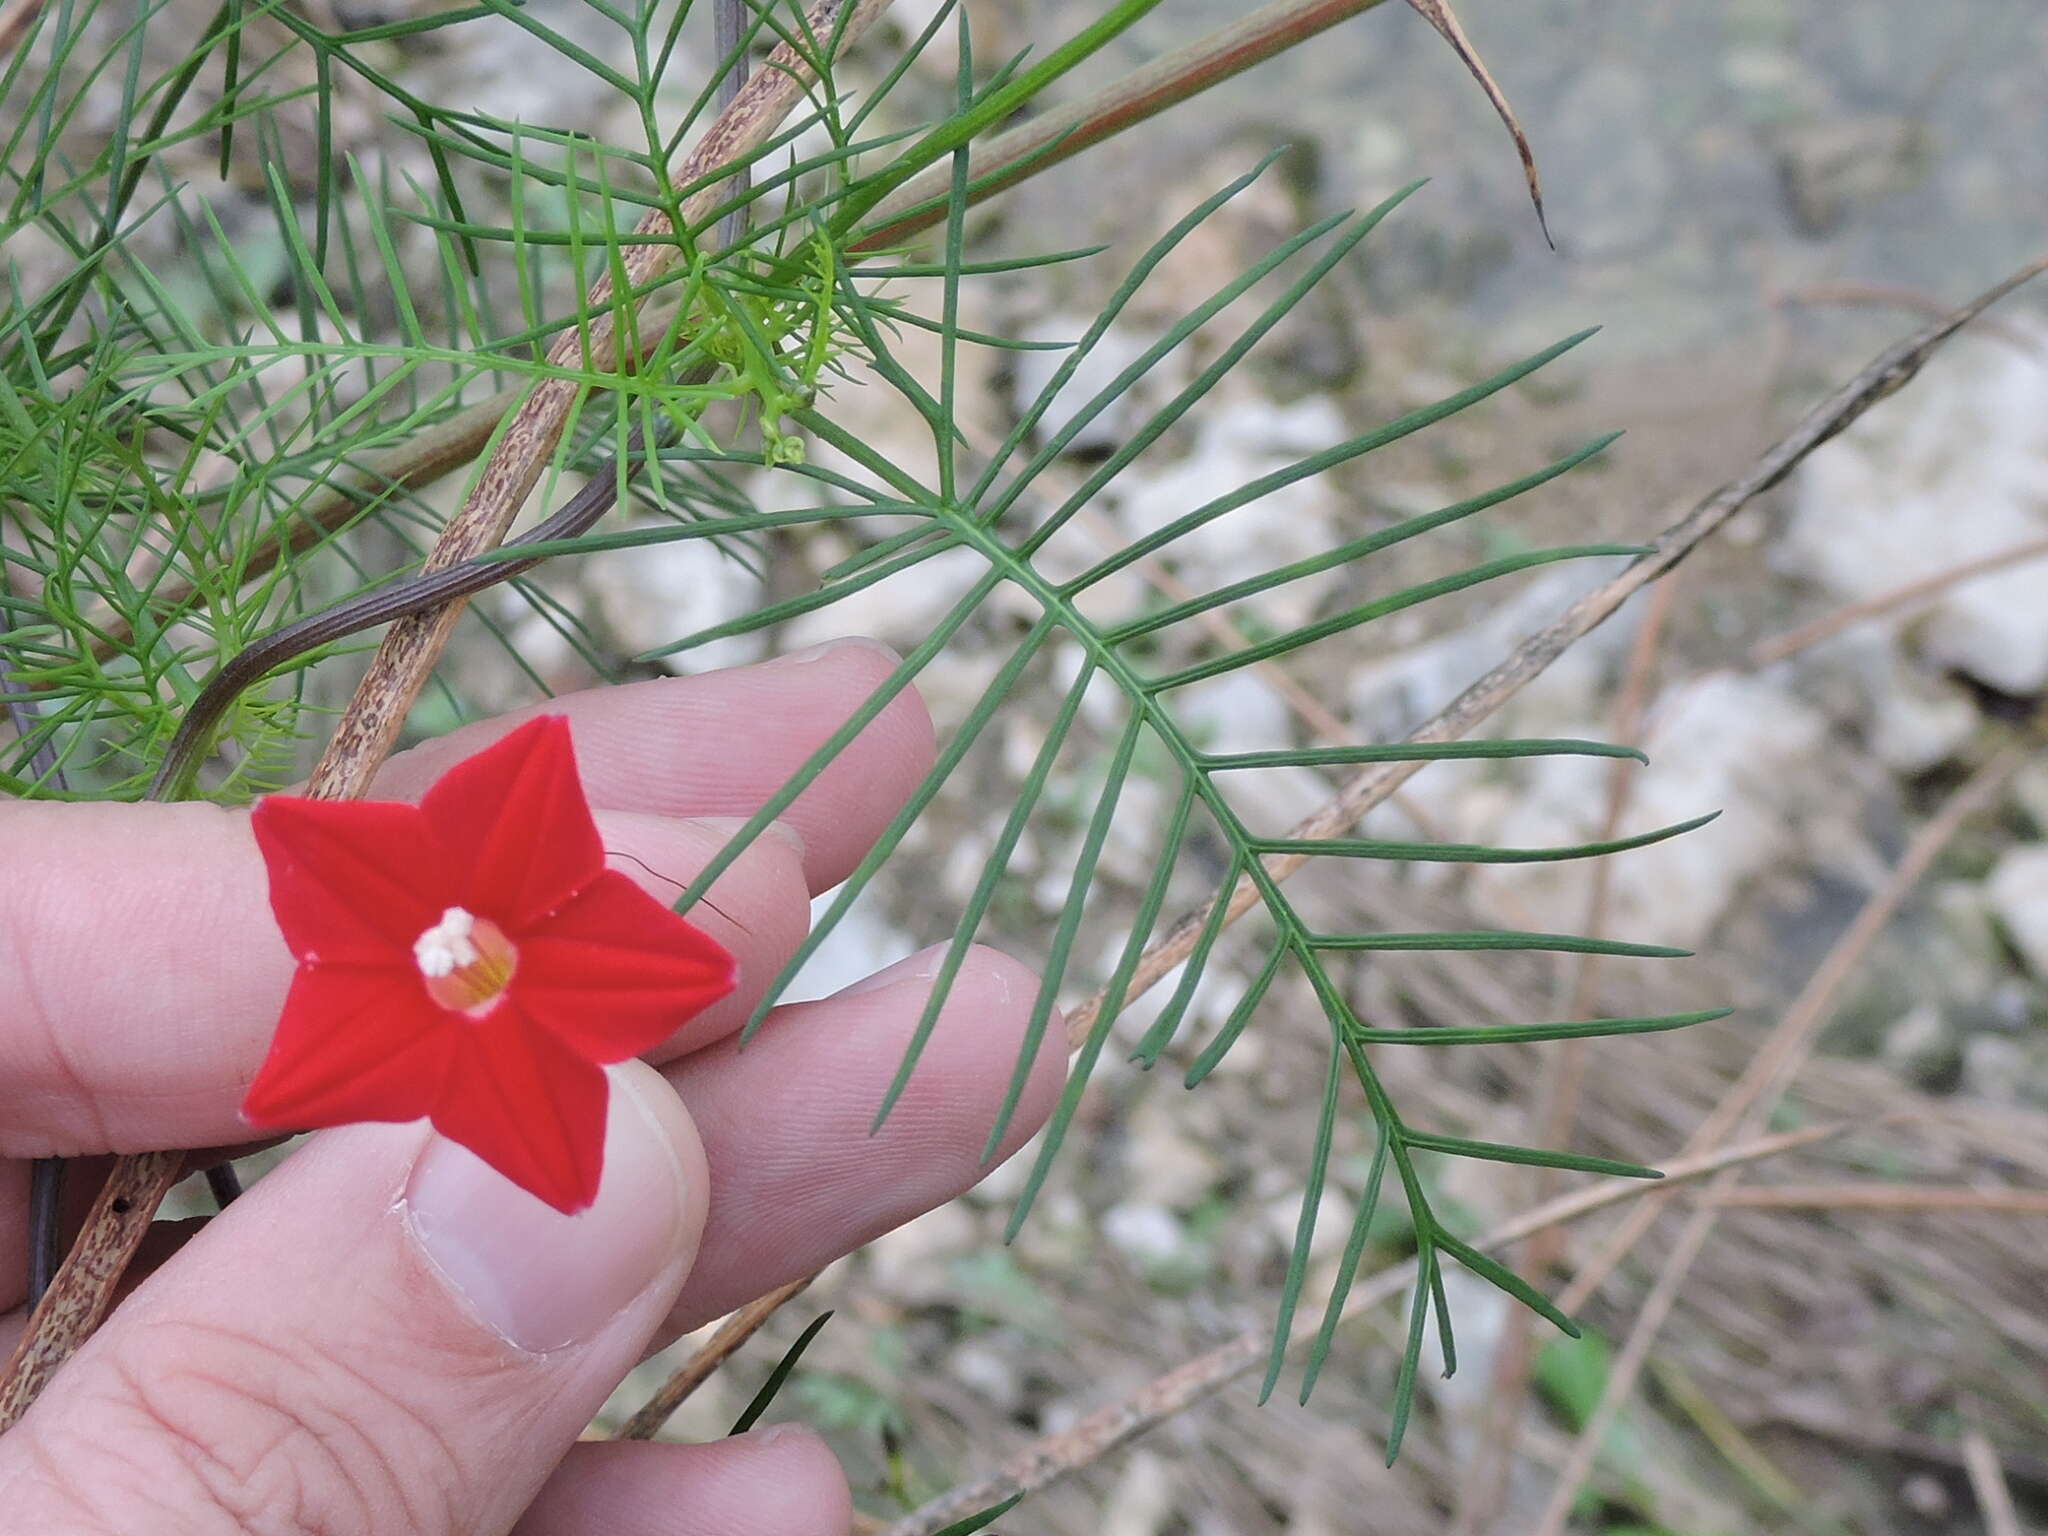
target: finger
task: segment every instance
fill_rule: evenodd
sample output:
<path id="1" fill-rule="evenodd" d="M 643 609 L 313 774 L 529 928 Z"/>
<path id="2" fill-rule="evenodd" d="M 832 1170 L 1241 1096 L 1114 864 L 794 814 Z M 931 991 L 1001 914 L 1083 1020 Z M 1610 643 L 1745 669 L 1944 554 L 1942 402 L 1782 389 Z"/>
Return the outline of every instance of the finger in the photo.
<path id="1" fill-rule="evenodd" d="M 689 920 L 726 948 L 738 964 L 738 982 L 734 991 L 686 1023 L 670 1041 L 646 1054 L 659 1063 L 720 1041 L 743 1027 L 767 989 L 794 956 L 810 927 L 803 845 L 774 823 L 770 832 L 747 849 L 689 912 Z M 674 899 L 718 853 L 742 823 L 733 817 L 679 819 L 612 812 L 599 815 L 610 865 L 664 900 Z"/>
<path id="2" fill-rule="evenodd" d="M 578 1217 L 561 1216 L 422 1127 L 357 1126 L 320 1136 L 214 1222 L 121 1306 L 0 1444 L 0 1505 L 18 1530 L 400 1530 L 421 1535 L 508 1531 L 658 1326 L 699 1247 L 706 1197 L 706 1166 L 688 1116 L 650 1068 L 614 1068 L 604 1181 L 596 1204 Z"/>
<path id="3" fill-rule="evenodd" d="M 851 1501 L 844 1474 L 829 1448 L 812 1431 L 796 1425 L 780 1425 L 701 1446 L 626 1442 L 579 1444 L 556 1471 L 516 1528 L 515 1536 L 841 1536 L 851 1525 Z"/>
<path id="4" fill-rule="evenodd" d="M 697 1107 L 721 1178 L 713 1214 L 715 1245 L 670 1329 L 690 1328 L 778 1284 L 808 1272 L 971 1186 L 988 1172 L 980 1154 L 1020 1047 L 1038 982 L 1028 971 L 998 953 L 971 949 L 907 1090 L 879 1135 L 869 1137 L 869 1122 L 922 1014 L 940 952 L 927 951 L 831 999 L 783 1008 L 750 1047 L 718 1046 L 669 1068 L 672 1078 Z M 1058 1091 L 1065 1051 L 1058 1015 L 1052 1016 L 998 1162 L 1042 1123 Z M 5 1298 L 14 1301 L 18 1263 L 0 1271 Z"/>
<path id="5" fill-rule="evenodd" d="M 244 815 L 201 806 L 35 805 L 5 807 L 0 834 L 23 833 L 28 854 L 0 886 L 0 947 L 0 1155 L 17 1157 L 227 1144 L 250 1139 L 237 1107 L 275 1028 L 294 966 L 268 908 L 263 869 Z M 781 969 L 807 925 L 805 891 L 793 843 L 765 836 L 746 849 L 707 893 L 715 909 L 692 915 L 737 953 L 748 985 L 759 989 Z M 706 827 L 670 817 L 610 813 L 598 817 L 606 848 L 633 856 L 618 867 L 658 896 L 671 896 L 730 836 L 729 820 Z M 711 1039 L 745 1018 L 758 994 L 721 1003 L 702 1032 Z"/>
<path id="6" fill-rule="evenodd" d="M 1064 1074 L 1064 1037 L 1057 1012 L 1049 1021 L 1012 1122 L 992 1160 L 982 1153 L 1021 1047 L 1039 982 L 1025 967 L 993 950 L 971 949 L 905 1091 L 878 1132 L 870 1125 L 924 1010 L 943 950 L 929 950 L 828 999 L 781 1008 L 744 1050 L 729 1040 L 665 1068 L 702 1132 L 714 1179 L 704 1255 L 669 1325 L 683 1332 L 825 1264 L 971 1187 L 1026 1140 L 1050 1113 Z"/>
<path id="7" fill-rule="evenodd" d="M 689 816 L 748 816 L 761 807 L 889 678 L 900 658 L 877 641 L 847 640 L 756 666 L 591 690 L 458 730 L 393 758 L 376 782 L 378 796 L 413 799 L 450 767 L 538 713 L 565 714 L 572 722 L 579 768 L 593 806 Z M 811 783 L 782 816 L 806 845 L 806 872 L 814 892 L 830 889 L 849 874 L 931 764 L 935 750 L 931 720 L 914 689 L 906 687 Z"/>
<path id="8" fill-rule="evenodd" d="M 1038 983 L 1029 971 L 999 952 L 970 949 L 908 1086 L 879 1133 L 869 1135 L 872 1117 L 923 1013 L 942 951 L 927 950 L 828 999 L 778 1009 L 760 1035 L 742 1050 L 732 1039 L 663 1068 L 693 1111 L 715 1177 L 704 1254 L 658 1339 L 689 1331 L 779 1284 L 809 1273 L 971 1187 L 1026 1140 L 1048 1116 L 1064 1077 L 1064 1033 L 1057 1011 L 1049 1020 L 1008 1132 L 991 1160 L 982 1151 L 1019 1053 Z"/>

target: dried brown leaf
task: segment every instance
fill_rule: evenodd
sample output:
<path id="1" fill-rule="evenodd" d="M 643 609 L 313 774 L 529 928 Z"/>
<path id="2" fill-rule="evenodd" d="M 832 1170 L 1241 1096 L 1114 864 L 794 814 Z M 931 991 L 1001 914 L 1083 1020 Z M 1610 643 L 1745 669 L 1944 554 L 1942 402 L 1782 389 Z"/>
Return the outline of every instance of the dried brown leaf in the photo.
<path id="1" fill-rule="evenodd" d="M 1460 22 L 1444 0 L 1409 0 L 1409 4 L 1444 38 L 1486 94 L 1513 140 L 1523 168 L 1530 198 L 1546 243 L 1555 251 L 1555 243 L 1549 233 L 1538 170 L 1530 143 L 1504 93 L 1471 43 Z"/>

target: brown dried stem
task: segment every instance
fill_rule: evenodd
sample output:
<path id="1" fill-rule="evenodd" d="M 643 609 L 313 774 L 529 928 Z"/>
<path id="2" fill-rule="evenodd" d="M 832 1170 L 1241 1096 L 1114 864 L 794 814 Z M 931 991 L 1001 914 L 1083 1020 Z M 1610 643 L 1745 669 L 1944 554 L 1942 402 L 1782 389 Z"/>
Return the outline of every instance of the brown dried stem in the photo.
<path id="1" fill-rule="evenodd" d="M 2019 1215 L 2048 1216 L 2048 1190 L 2012 1189 L 1854 1182 L 1825 1184 L 1741 1185 L 1712 1195 L 1713 1203 L 1723 1208 L 1832 1211 L 1849 1210 L 1890 1211 L 1937 1214 L 1979 1212 Z"/>
<path id="2" fill-rule="evenodd" d="M 44 9 L 44 0 L 16 0 L 0 14 L 0 60 L 11 56 L 26 33 Z"/>
<path id="3" fill-rule="evenodd" d="M 1555 250 L 1547 225 L 1539 175 L 1531 146 L 1503 92 L 1471 43 L 1460 22 L 1445 0 L 1409 0 L 1411 7 L 1429 22 L 1451 48 L 1484 92 L 1510 136 L 1522 166 L 1529 197 L 1546 242 Z"/>
<path id="4" fill-rule="evenodd" d="M 1073 105 L 1048 112 L 975 148 L 971 197 L 976 200 L 1012 186 L 1354 16 L 1377 6 L 1384 0 L 1274 0 L 1248 16 L 1130 74 L 1102 92 Z M 896 244 L 945 217 L 950 170 L 936 166 L 897 189 L 877 207 L 857 249 L 876 249 Z"/>
<path id="5" fill-rule="evenodd" d="M 183 1152 L 164 1151 L 118 1158 L 89 1213 L 83 1230 L 31 1318 L 0 1378 L 0 1433 L 14 1426 L 70 1352 L 98 1326 L 162 1199 L 184 1174 Z"/>
<path id="6" fill-rule="evenodd" d="M 319 799 L 360 797 L 392 746 L 464 606 L 456 603 L 398 621 L 388 630 L 309 783 L 308 794 Z M 463 506 L 447 524 L 425 566 L 430 571 L 452 566 L 497 546 L 550 460 L 584 385 L 572 377 L 546 377 L 535 383 L 501 428 L 495 449 Z M 673 183 L 687 186 L 741 159 L 766 141 L 817 78 L 806 60 L 785 43 L 751 79 L 676 169 Z M 557 338 L 546 358 L 551 367 L 569 370 L 616 358 L 619 302 L 607 272 L 588 293 L 587 319 Z M 619 258 L 628 293 L 640 292 L 672 269 L 685 253 L 687 241 L 658 238 L 678 233 L 667 212 L 655 207 L 644 216 L 634 234 L 645 238 L 624 245 Z M 885 10 L 889 0 L 820 0 L 808 15 L 811 35 L 851 43 Z M 715 183 L 686 198 L 680 213 L 690 231 L 702 225 L 726 195 Z"/>
<path id="7" fill-rule="evenodd" d="M 671 1415 L 784 1304 L 806 1289 L 816 1277 L 810 1276 L 786 1284 L 736 1309 L 634 1414 L 613 1438 L 623 1440 L 649 1440 L 655 1437 Z"/>

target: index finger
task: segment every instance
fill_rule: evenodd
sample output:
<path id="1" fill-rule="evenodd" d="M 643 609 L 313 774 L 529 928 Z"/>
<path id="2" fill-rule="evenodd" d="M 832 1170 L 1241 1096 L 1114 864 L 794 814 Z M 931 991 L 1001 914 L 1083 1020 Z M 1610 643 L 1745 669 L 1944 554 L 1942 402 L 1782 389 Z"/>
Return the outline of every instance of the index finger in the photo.
<path id="1" fill-rule="evenodd" d="M 375 783 L 379 798 L 414 799 L 448 768 L 537 713 L 566 714 L 575 731 L 579 769 L 592 807 L 695 817 L 752 815 L 889 679 L 900 658 L 875 640 L 847 639 L 752 667 L 590 690 L 451 732 L 393 758 Z M 914 689 L 906 687 L 826 766 L 780 818 L 804 840 L 806 881 L 815 895 L 845 879 L 930 764 L 935 751 L 932 723 Z"/>

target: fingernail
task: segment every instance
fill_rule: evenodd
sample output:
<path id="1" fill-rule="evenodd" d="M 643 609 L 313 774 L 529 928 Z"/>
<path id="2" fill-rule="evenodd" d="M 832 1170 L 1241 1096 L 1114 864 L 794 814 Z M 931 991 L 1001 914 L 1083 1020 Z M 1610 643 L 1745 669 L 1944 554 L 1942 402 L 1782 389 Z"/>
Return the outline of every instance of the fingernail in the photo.
<path id="1" fill-rule="evenodd" d="M 800 859 L 806 854 L 806 845 L 801 834 L 794 826 L 779 819 L 769 822 L 761 831 L 760 836 L 777 838 L 793 849 Z M 750 822 L 751 818 L 732 816 L 709 816 L 692 818 L 694 822 L 728 841 Z"/>
<path id="2" fill-rule="evenodd" d="M 946 946 L 934 946 L 898 961 L 840 990 L 837 995 L 841 998 L 855 996 L 911 981 L 925 981 L 936 977 L 943 963 Z"/>
<path id="3" fill-rule="evenodd" d="M 893 666 L 902 660 L 900 653 L 893 647 L 879 640 L 861 636 L 837 638 L 774 658 L 772 665 L 805 664 L 821 660 L 842 652 L 870 651 L 886 657 Z"/>
<path id="4" fill-rule="evenodd" d="M 440 1136 L 433 1137 L 415 1165 L 400 1209 L 431 1268 L 478 1321 L 518 1350 L 541 1354 L 589 1340 L 675 1265 L 684 1240 L 685 1180 L 672 1123 L 681 1110 L 663 1116 L 646 1095 L 670 1092 L 653 1072 L 611 1070 L 611 1086 L 603 1179 L 593 1206 L 567 1217 L 523 1190 L 464 1148 Z"/>

